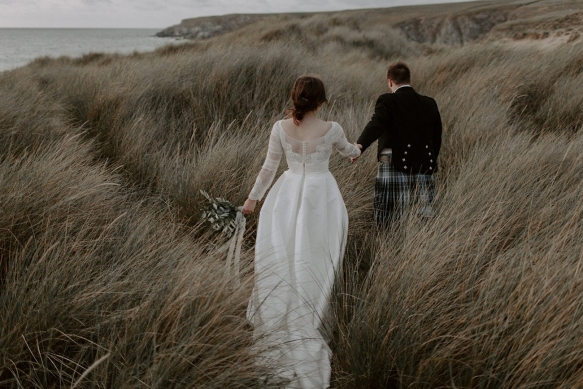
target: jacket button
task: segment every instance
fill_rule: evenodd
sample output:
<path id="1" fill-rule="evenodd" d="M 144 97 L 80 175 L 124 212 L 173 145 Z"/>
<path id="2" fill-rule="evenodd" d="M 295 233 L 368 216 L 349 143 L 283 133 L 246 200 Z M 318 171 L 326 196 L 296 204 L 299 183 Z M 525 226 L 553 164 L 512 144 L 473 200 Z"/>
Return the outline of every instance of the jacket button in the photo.
<path id="1" fill-rule="evenodd" d="M 430 162 L 433 162 L 433 160 L 430 160 Z"/>
<path id="2" fill-rule="evenodd" d="M 407 155 L 407 152 L 405 150 L 404 154 Z"/>
<path id="3" fill-rule="evenodd" d="M 429 146 L 427 144 L 426 146 L 427 150 Z"/>
<path id="4" fill-rule="evenodd" d="M 407 159 L 403 158 L 403 162 L 407 161 L 405 160 Z"/>
<path id="5" fill-rule="evenodd" d="M 408 145 L 409 149 L 411 146 L 409 143 Z"/>
<path id="6" fill-rule="evenodd" d="M 434 168 L 430 167 L 430 171 L 431 170 Z"/>
<path id="7" fill-rule="evenodd" d="M 407 169 L 407 166 L 404 166 L 405 169 Z"/>
<path id="8" fill-rule="evenodd" d="M 429 153 L 429 156 L 431 156 L 431 153 Z"/>

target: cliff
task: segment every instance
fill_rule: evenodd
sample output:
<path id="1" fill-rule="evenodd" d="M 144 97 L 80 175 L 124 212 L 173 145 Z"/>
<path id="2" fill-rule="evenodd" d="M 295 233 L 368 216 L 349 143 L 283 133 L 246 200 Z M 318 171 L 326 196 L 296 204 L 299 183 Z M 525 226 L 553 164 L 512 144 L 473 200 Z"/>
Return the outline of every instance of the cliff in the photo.
<path id="1" fill-rule="evenodd" d="M 329 19 L 335 23 L 342 20 L 355 22 L 364 27 L 371 24 L 389 26 L 401 32 L 407 39 L 424 44 L 442 44 L 459 46 L 474 41 L 484 39 L 511 39 L 509 40 L 559 38 L 570 41 L 576 40 L 583 35 L 583 1 L 561 0 L 519 1 L 488 0 L 459 3 L 396 7 L 392 8 L 343 11 L 311 14 L 236 14 L 188 19 L 183 20 L 180 24 L 168 28 L 158 33 L 158 37 L 178 37 L 190 39 L 205 39 L 233 31 L 243 29 L 260 21 L 270 18 L 277 22 L 283 16 L 288 20 L 316 17 L 323 19 Z M 265 27 L 257 28 L 271 28 L 267 22 Z"/>
<path id="2" fill-rule="evenodd" d="M 166 28 L 155 35 L 158 37 L 177 37 L 189 39 L 206 39 L 232 31 L 239 29 L 266 17 L 268 15 L 254 14 L 231 14 L 231 15 L 184 19 L 180 24 Z"/>
<path id="3" fill-rule="evenodd" d="M 482 38 L 488 34 L 494 27 L 508 21 L 511 16 L 511 12 L 506 9 L 493 9 L 458 15 L 449 15 L 430 18 L 425 18 L 419 17 L 403 21 L 394 26 L 401 30 L 408 39 L 421 43 L 438 43 L 452 45 L 462 45 Z"/>

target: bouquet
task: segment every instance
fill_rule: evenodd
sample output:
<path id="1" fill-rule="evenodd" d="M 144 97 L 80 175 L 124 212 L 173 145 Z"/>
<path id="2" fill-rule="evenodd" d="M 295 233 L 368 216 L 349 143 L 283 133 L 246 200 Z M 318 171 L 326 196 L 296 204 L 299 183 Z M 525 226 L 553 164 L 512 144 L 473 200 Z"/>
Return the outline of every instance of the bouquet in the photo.
<path id="1" fill-rule="evenodd" d="M 202 209 L 202 219 L 209 222 L 214 231 L 219 231 L 228 239 L 232 237 L 236 230 L 238 225 L 237 215 L 241 212 L 242 206 L 236 206 L 229 201 L 221 198 L 212 198 L 205 190 L 200 190 L 201 194 L 208 200 L 208 204 Z"/>
<path id="2" fill-rule="evenodd" d="M 242 206 L 236 206 L 227 200 L 220 198 L 212 198 L 206 191 L 200 190 L 201 194 L 208 200 L 208 204 L 203 208 L 202 219 L 209 222 L 215 231 L 219 231 L 229 240 L 217 251 L 222 252 L 228 250 L 226 265 L 227 274 L 233 273 L 236 285 L 239 285 L 240 258 L 243 239 L 245 230 L 246 220 L 241 211 Z"/>

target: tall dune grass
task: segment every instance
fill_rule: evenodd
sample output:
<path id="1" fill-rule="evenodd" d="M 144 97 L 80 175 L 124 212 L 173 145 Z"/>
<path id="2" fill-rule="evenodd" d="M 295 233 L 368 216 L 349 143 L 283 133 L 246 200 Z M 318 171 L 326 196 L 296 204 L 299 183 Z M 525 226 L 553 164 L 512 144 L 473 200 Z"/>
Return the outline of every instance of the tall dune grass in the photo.
<path id="1" fill-rule="evenodd" d="M 244 314 L 253 279 L 251 269 L 257 216 L 250 217 L 244 256 L 243 284 L 236 286 L 225 274 L 223 256 L 211 247 L 219 243 L 199 221 L 203 190 L 241 204 L 249 193 L 264 158 L 270 126 L 284 114 L 292 81 L 301 73 L 320 73 L 328 86 L 330 101 L 321 116 L 340 123 L 353 141 L 370 118 L 376 97 L 385 91 L 385 62 L 401 58 L 411 63 L 416 89 L 437 99 L 444 121 L 444 139 L 438 178 L 437 215 L 431 221 L 417 219 L 412 212 L 388 230 L 377 230 L 370 215 L 376 162 L 372 151 L 353 164 L 334 155 L 331 166 L 347 205 L 351 224 L 343 273 L 336 284 L 332 307 L 333 384 L 335 388 L 572 388 L 583 382 L 583 281 L 583 197 L 582 125 L 583 45 L 571 43 L 550 50 L 490 43 L 451 49 L 409 43 L 392 31 L 351 19 L 328 20 L 319 15 L 296 22 L 263 24 L 213 40 L 129 56 L 89 55 L 80 59 L 41 59 L 0 77 L 0 387 L 19 388 L 83 387 L 124 388 L 132 387 L 267 388 L 259 378 L 270 374 L 256 367 L 250 349 L 252 330 Z"/>

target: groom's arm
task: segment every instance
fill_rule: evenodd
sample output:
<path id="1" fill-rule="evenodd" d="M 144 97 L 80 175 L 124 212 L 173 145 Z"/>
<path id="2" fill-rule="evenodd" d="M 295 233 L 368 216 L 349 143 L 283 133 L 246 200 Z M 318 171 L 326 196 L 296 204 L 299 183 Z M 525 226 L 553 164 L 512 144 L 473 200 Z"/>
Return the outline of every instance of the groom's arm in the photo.
<path id="1" fill-rule="evenodd" d="M 433 145 L 434 150 L 436 159 L 437 160 L 441 148 L 442 138 L 442 122 L 439 110 L 437 105 L 435 101 L 433 101 L 434 105 L 435 114 L 434 119 Z"/>
<path id="2" fill-rule="evenodd" d="M 390 122 L 390 115 L 384 97 L 386 95 L 381 95 L 377 100 L 375 107 L 375 111 L 371 119 L 356 142 L 362 146 L 361 154 L 375 141 L 379 138 L 388 127 Z"/>

